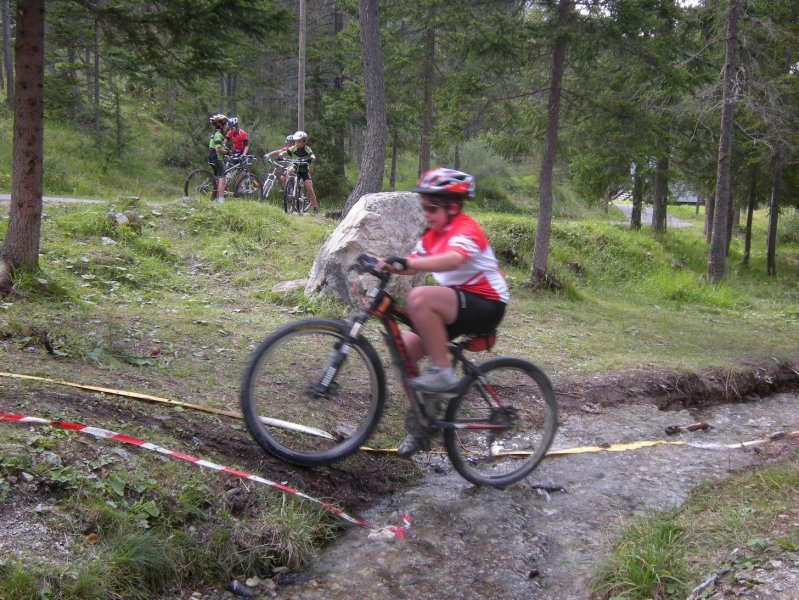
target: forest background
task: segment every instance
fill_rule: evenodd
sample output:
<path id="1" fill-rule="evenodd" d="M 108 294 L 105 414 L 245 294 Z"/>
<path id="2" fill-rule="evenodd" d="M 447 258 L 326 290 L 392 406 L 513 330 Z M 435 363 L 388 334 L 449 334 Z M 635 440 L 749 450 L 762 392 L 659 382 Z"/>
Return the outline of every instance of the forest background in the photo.
<path id="1" fill-rule="evenodd" d="M 637 228 L 644 196 L 653 202 L 655 231 L 665 231 L 666 203 L 687 187 L 707 202 L 708 278 L 721 281 L 736 207 L 771 203 L 767 259 L 773 275 L 778 215 L 782 204 L 796 204 L 797 74 L 797 8 L 795 2 L 747 0 L 692 2 L 657 0 L 436 2 L 380 3 L 376 1 L 298 3 L 214 1 L 141 8 L 135 3 L 50 2 L 47 6 L 43 92 L 47 120 L 69 124 L 79 132 L 81 153 L 89 152 L 88 140 L 107 166 L 127 162 L 131 137 L 142 130 L 164 130 L 166 135 L 152 141 L 153 161 L 183 171 L 196 164 L 207 139 L 207 114 L 219 111 L 236 115 L 251 133 L 256 151 L 278 147 L 286 131 L 308 129 L 321 161 L 316 176 L 319 194 L 334 203 L 346 197 L 345 212 L 363 192 L 395 188 L 400 155 L 418 152 L 420 172 L 434 163 L 466 169 L 479 177 L 481 198 L 500 207 L 514 186 L 528 184 L 527 194 L 539 196 L 537 235 L 530 281 L 539 287 L 546 278 L 553 197 L 559 193 L 575 192 L 587 203 L 603 202 L 628 189 L 634 204 L 632 225 Z M 4 84 L 11 103 L 13 82 L 9 1 L 4 2 Z M 36 257 L 13 257 L 16 234 L 14 214 L 3 254 L 12 267 L 33 266 Z M 64 173 L 73 167 L 52 165 L 45 169 L 46 187 L 65 188 Z M 34 191 L 18 177 L 18 196 Z M 517 180 L 531 166 L 540 176 Z M 15 127 L 33 116 L 29 110 Z"/>

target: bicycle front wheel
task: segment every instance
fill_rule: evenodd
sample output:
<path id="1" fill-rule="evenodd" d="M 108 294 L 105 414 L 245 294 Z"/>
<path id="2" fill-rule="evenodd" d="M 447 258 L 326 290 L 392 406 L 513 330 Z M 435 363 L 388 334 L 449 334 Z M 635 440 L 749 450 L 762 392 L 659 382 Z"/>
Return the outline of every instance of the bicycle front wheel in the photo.
<path id="1" fill-rule="evenodd" d="M 271 175 L 267 175 L 263 182 L 263 185 L 260 194 L 260 200 L 264 202 L 267 198 L 275 182 L 275 176 L 270 174 Z"/>
<path id="2" fill-rule="evenodd" d="M 260 179 L 255 174 L 249 173 L 242 177 L 237 184 L 234 197 L 246 200 L 251 200 L 255 201 L 260 199 L 261 183 Z"/>
<path id="3" fill-rule="evenodd" d="M 295 190 L 297 183 L 296 179 L 292 177 L 288 177 L 286 181 L 284 192 L 284 211 L 288 214 L 294 211 L 294 198 Z"/>
<path id="4" fill-rule="evenodd" d="M 505 487 L 527 476 L 543 459 L 554 438 L 557 427 L 557 408 L 555 394 L 546 375 L 533 364 L 525 360 L 509 357 L 498 357 L 479 365 L 481 378 L 473 377 L 465 393 L 451 401 L 448 407 L 445 420 L 454 424 L 456 428 L 444 430 L 445 447 L 455 469 L 467 480 L 477 485 Z"/>
<path id="5" fill-rule="evenodd" d="M 297 213 L 302 215 L 306 213 L 310 208 L 310 201 L 307 196 L 304 186 L 303 182 L 298 181 L 297 206 Z"/>
<path id="6" fill-rule="evenodd" d="M 214 177 L 211 171 L 206 169 L 197 169 L 189 173 L 184 183 L 184 196 L 191 198 L 214 199 L 216 192 L 216 186 Z"/>
<path id="7" fill-rule="evenodd" d="M 360 338 L 353 340 L 348 350 L 344 345 L 348 328 L 343 323 L 322 319 L 308 319 L 287 324 L 266 338 L 253 353 L 243 376 L 240 393 L 240 404 L 248 430 L 264 449 L 285 461 L 304 466 L 324 465 L 340 459 L 356 451 L 373 432 L 381 416 L 385 400 L 385 375 L 377 353 L 367 340 Z M 339 365 L 333 376 L 329 368 L 335 361 Z"/>

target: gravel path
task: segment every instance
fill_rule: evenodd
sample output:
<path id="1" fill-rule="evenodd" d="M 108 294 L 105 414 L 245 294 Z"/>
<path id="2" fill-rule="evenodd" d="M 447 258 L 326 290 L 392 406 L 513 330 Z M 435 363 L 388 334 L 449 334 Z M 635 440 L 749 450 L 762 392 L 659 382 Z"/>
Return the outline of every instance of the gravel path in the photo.
<path id="1" fill-rule="evenodd" d="M 627 517 L 682 504 L 690 490 L 702 481 L 724 476 L 737 469 L 761 462 L 755 448 L 709 449 L 678 445 L 660 445 L 631 451 L 588 453 L 548 458 L 526 482 L 502 491 L 472 487 L 451 470 L 445 457 L 425 458 L 432 470 L 421 486 L 399 495 L 365 515 L 375 524 L 398 524 L 400 513 L 409 512 L 413 522 L 404 540 L 370 538 L 365 530 L 354 528 L 319 557 L 294 585 L 279 587 L 278 598 L 335 600 L 349 598 L 390 600 L 411 598 L 508 599 L 554 599 L 588 598 L 591 574 L 616 531 Z M 759 402 L 668 412 L 644 405 L 585 412 L 565 419 L 556 439 L 555 448 L 661 439 L 702 443 L 733 444 L 764 437 L 776 431 L 799 429 L 799 394 L 782 394 Z M 686 425 L 700 420 L 712 424 L 712 429 L 668 437 L 663 432 L 668 425 Z M 565 491 L 545 493 L 530 484 L 563 486 Z"/>

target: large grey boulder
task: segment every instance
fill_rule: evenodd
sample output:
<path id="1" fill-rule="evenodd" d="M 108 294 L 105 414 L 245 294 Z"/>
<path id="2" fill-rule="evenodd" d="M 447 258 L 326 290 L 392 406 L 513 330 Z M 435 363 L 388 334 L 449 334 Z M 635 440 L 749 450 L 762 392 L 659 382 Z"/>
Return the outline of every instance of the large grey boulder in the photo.
<path id="1" fill-rule="evenodd" d="M 354 275 L 347 271 L 359 254 L 365 253 L 380 257 L 392 255 L 404 256 L 412 251 L 426 224 L 419 202 L 418 194 L 410 192 L 388 192 L 364 195 L 339 224 L 317 254 L 304 291 L 306 296 L 331 295 L 345 302 L 355 301 L 350 296 L 350 282 Z M 403 299 L 413 285 L 418 285 L 424 281 L 424 274 L 412 276 L 395 276 L 388 290 L 399 299 Z"/>

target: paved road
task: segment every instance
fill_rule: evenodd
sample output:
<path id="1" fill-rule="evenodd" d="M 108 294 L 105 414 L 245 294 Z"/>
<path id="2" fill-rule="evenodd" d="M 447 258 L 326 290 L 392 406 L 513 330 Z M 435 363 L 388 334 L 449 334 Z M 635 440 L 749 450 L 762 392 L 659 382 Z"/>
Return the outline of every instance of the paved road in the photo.
<path id="1" fill-rule="evenodd" d="M 680 228 L 690 227 L 693 225 L 678 218 L 667 215 L 667 227 Z M 628 204 L 613 203 L 612 206 L 624 214 L 628 221 L 631 217 L 632 209 L 632 205 Z M 641 220 L 642 224 L 652 224 L 653 211 L 651 207 L 644 206 L 642 209 L 642 213 Z"/>

